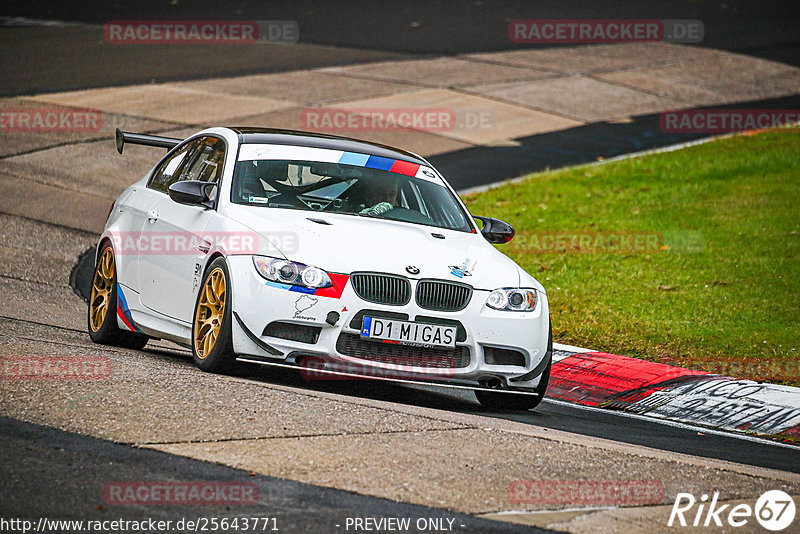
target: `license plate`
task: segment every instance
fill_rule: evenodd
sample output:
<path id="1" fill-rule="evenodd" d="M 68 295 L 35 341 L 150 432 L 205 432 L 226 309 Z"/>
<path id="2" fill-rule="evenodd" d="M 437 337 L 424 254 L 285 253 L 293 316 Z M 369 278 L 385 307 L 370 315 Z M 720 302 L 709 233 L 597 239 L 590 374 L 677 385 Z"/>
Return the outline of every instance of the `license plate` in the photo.
<path id="1" fill-rule="evenodd" d="M 386 342 L 425 347 L 439 347 L 454 348 L 456 338 L 456 326 L 450 326 L 411 322 L 391 319 L 364 317 L 361 330 L 361 337 L 365 339 Z"/>

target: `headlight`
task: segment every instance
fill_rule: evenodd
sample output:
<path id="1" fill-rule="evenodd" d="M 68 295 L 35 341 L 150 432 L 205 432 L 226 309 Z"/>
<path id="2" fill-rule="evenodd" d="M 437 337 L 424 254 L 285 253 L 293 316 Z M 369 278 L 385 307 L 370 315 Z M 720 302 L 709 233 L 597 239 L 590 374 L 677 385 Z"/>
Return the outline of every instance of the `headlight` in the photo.
<path id="1" fill-rule="evenodd" d="M 313 288 L 321 288 L 333 286 L 330 278 L 325 271 L 316 267 L 306 265 L 281 259 L 257 256 L 253 256 L 253 262 L 256 269 L 261 276 L 271 281 L 293 285 L 298 285 Z"/>
<path id="2" fill-rule="evenodd" d="M 504 288 L 502 289 L 497 289 L 491 292 L 486 302 L 487 307 L 499 310 L 512 311 L 532 311 L 536 305 L 536 290 L 528 288 Z"/>

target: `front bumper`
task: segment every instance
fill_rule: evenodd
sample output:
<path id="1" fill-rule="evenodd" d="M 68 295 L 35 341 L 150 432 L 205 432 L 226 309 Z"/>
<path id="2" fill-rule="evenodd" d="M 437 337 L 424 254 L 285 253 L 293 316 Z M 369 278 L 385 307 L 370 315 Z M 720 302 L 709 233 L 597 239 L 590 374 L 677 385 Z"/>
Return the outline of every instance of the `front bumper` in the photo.
<path id="1" fill-rule="evenodd" d="M 456 312 L 431 311 L 418 306 L 414 298 L 404 306 L 389 306 L 366 302 L 358 297 L 348 281 L 338 295 L 308 294 L 269 284 L 254 270 L 250 256 L 231 256 L 228 261 L 232 284 L 232 304 L 236 319 L 233 323 L 233 349 L 239 355 L 292 364 L 314 361 L 313 365 L 360 375 L 388 376 L 419 381 L 433 381 L 472 386 L 486 386 L 520 390 L 535 389 L 546 363 L 549 331 L 549 308 L 546 294 L 539 292 L 537 307 L 532 312 L 513 312 L 493 310 L 485 305 L 489 291 L 475 290 L 466 308 Z M 404 345 L 389 345 L 360 339 L 361 318 L 365 315 L 392 317 L 416 322 L 459 324 L 455 350 L 418 348 Z M 290 336 L 276 337 L 276 330 L 296 332 Z M 412 295 L 416 290 L 416 280 L 411 279 Z M 282 328 L 274 328 L 277 321 Z"/>

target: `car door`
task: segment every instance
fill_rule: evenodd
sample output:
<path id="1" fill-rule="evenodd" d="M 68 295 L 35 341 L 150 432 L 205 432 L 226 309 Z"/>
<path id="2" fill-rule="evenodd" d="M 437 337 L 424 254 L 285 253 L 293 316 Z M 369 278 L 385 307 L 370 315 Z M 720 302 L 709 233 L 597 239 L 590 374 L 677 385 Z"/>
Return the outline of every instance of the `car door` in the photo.
<path id="1" fill-rule="evenodd" d="M 146 212 L 155 199 L 144 186 L 132 186 L 124 195 L 119 198 L 112 209 L 117 211 L 117 217 L 115 221 L 116 228 L 111 230 L 111 234 L 115 247 L 117 278 L 118 283 L 131 289 L 138 293 L 140 285 L 138 279 L 138 240 L 144 224 Z"/>
<path id="2" fill-rule="evenodd" d="M 195 271 L 203 265 L 207 249 L 201 236 L 210 219 L 216 215 L 216 210 L 202 206 L 179 204 L 168 196 L 168 187 L 177 181 L 196 180 L 216 183 L 221 176 L 226 148 L 224 140 L 211 136 L 203 136 L 191 141 L 177 164 L 170 164 L 165 167 L 165 172 L 153 179 L 154 189 L 160 192 L 155 201 L 148 209 L 139 257 L 139 267 L 142 303 L 148 308 L 160 314 L 185 322 L 190 322 L 194 303 L 192 285 Z"/>
<path id="3" fill-rule="evenodd" d="M 179 146 L 160 161 L 151 173 L 145 186 L 133 186 L 126 197 L 118 202 L 120 235 L 114 237 L 117 243 L 118 269 L 118 280 L 136 292 L 137 296 L 141 294 L 140 271 L 139 266 L 142 243 L 146 243 L 148 235 L 143 237 L 143 232 L 149 231 L 147 215 L 154 204 L 163 194 L 166 190 L 166 184 L 177 178 L 181 165 L 188 153 L 189 144 L 185 143 Z"/>

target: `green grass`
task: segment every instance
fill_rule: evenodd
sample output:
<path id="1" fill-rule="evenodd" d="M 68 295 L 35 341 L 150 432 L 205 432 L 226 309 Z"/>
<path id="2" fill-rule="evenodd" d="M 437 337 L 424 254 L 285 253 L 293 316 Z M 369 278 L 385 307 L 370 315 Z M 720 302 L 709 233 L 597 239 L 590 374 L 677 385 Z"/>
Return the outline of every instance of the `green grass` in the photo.
<path id="1" fill-rule="evenodd" d="M 762 380 L 800 385 L 800 130 L 793 128 L 731 137 L 672 152 L 536 174 L 483 193 L 467 195 L 464 200 L 472 213 L 507 220 L 517 229 L 517 238 L 509 244 L 497 246 L 545 285 L 550 302 L 555 341 L 644 359 Z M 658 246 L 642 253 L 610 253 L 602 248 L 563 246 L 555 250 L 536 249 L 545 235 L 591 235 L 618 232 L 658 236 Z"/>

